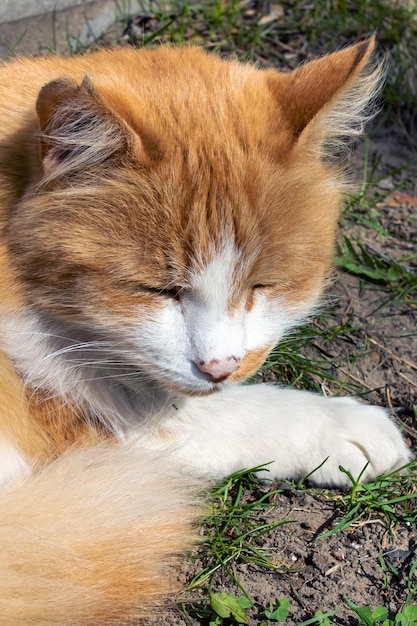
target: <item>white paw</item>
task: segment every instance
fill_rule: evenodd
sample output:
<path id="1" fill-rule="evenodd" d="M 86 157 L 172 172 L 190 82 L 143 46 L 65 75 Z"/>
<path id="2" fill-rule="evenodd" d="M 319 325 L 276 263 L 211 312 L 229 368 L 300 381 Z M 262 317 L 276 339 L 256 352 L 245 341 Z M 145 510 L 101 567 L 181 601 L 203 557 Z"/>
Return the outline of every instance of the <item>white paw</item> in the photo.
<path id="1" fill-rule="evenodd" d="M 259 473 L 262 479 L 301 479 L 319 467 L 310 478 L 318 486 L 351 487 L 349 479 L 338 467 L 343 466 L 356 479 L 361 475 L 362 482 L 404 465 L 411 460 L 411 454 L 404 442 L 401 434 L 384 409 L 362 404 L 351 398 L 328 398 L 308 392 L 280 388 L 273 385 L 248 385 L 234 387 L 216 395 L 192 398 L 164 425 L 174 438 L 175 445 L 171 453 L 186 468 L 200 476 L 211 478 L 219 478 L 236 471 L 268 464 L 268 471 Z"/>
<path id="2" fill-rule="evenodd" d="M 403 466 L 411 460 L 412 454 L 406 445 L 400 432 L 385 410 L 374 406 L 364 405 L 351 398 L 338 398 L 324 399 L 326 411 L 326 415 L 322 422 L 317 424 L 318 445 L 313 458 L 320 463 L 327 457 L 327 461 L 310 478 L 316 484 L 332 486 L 350 487 L 352 484 L 347 475 L 340 471 L 339 465 L 348 470 L 355 480 L 360 476 L 361 482 L 366 482 L 382 474 Z"/>

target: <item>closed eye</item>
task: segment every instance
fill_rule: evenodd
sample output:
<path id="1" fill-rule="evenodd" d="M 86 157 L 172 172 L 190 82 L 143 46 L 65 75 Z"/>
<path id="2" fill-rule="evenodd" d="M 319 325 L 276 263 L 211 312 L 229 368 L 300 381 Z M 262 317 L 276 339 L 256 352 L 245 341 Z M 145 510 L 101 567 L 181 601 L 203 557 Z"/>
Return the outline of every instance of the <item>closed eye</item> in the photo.
<path id="1" fill-rule="evenodd" d="M 254 290 L 270 289 L 276 287 L 276 284 L 256 284 L 251 288 Z"/>
<path id="2" fill-rule="evenodd" d="M 125 284 L 126 289 L 128 289 L 130 293 L 143 294 L 153 294 L 156 296 L 166 297 L 178 299 L 180 295 L 184 290 L 184 288 L 179 286 L 161 287 L 154 286 L 148 285 L 138 281 L 132 280 L 128 280 Z"/>
<path id="3" fill-rule="evenodd" d="M 180 296 L 181 291 L 180 287 L 163 288 L 153 287 L 141 286 L 141 290 L 149 293 L 153 293 L 156 295 L 164 296 L 170 298 L 178 300 Z"/>

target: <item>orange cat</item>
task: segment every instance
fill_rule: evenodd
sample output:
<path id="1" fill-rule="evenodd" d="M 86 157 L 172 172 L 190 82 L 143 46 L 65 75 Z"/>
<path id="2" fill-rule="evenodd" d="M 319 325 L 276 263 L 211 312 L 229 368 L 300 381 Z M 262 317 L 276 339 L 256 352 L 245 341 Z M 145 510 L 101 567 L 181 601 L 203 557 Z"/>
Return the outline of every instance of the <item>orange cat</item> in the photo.
<path id="1" fill-rule="evenodd" d="M 339 463 L 357 476 L 368 462 L 365 479 L 406 462 L 410 456 L 399 432 L 382 409 L 362 405 L 349 398 L 327 398 L 268 385 L 242 386 L 238 384 L 257 369 L 285 332 L 305 317 L 319 297 L 331 263 L 343 175 L 326 158 L 335 141 L 361 132 L 365 107 L 377 87 L 378 72 L 365 69 L 374 45 L 370 40 L 305 65 L 289 74 L 221 60 L 194 48 L 103 51 L 81 57 L 21 59 L 0 67 L 0 201 L 2 226 L 0 288 L 1 349 L 0 480 L 2 487 L 0 522 L 0 625 L 105 625 L 127 623 L 142 616 L 171 589 L 167 569 L 174 555 L 187 549 L 191 540 L 191 522 L 200 514 L 195 502 L 198 481 L 272 461 L 270 477 L 304 476 L 327 459 L 313 477 L 317 484 L 346 485 Z"/>

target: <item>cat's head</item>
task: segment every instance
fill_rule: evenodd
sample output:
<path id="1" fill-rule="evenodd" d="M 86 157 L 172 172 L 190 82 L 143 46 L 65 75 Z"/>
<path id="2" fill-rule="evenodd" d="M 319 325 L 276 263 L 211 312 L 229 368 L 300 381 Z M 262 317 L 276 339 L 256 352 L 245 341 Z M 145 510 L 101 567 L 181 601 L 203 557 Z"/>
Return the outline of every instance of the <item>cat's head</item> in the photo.
<path id="1" fill-rule="evenodd" d="M 317 300 L 331 264 L 341 185 L 340 171 L 327 161 L 326 149 L 338 137 L 359 132 L 363 119 L 363 110 L 376 86 L 376 74 L 362 74 L 374 44 L 368 41 L 307 64 L 288 74 L 225 61 L 192 48 L 102 52 L 89 58 L 89 76 L 81 84 L 68 77 L 54 81 L 42 88 L 37 102 L 40 130 L 41 173 L 10 215 L 7 234 L 14 265 L 20 277 L 24 302 L 41 318 L 52 319 L 110 341 L 128 363 L 175 390 L 185 393 L 206 393 L 218 388 L 225 381 L 240 381 L 255 371 L 287 330 L 306 315 Z"/>

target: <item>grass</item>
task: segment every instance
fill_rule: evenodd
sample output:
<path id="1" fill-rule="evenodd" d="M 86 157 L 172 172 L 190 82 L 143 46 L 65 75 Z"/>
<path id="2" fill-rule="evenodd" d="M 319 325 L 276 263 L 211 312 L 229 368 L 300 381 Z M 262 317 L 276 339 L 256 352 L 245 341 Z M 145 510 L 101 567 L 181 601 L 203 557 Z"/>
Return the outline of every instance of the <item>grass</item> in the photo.
<path id="1" fill-rule="evenodd" d="M 248 595 L 234 575 L 231 565 L 238 562 L 253 563 L 259 566 L 272 569 L 277 569 L 270 559 L 267 553 L 257 545 L 260 539 L 266 534 L 281 526 L 292 522 L 288 519 L 283 519 L 273 522 L 265 522 L 262 518 L 262 514 L 271 507 L 271 498 L 280 492 L 279 490 L 271 491 L 265 489 L 255 473 L 259 468 L 253 468 L 249 470 L 243 470 L 228 477 L 217 485 L 209 494 L 209 500 L 211 504 L 211 513 L 201 520 L 205 530 L 204 538 L 199 551 L 199 560 L 205 563 L 189 584 L 190 590 L 207 582 L 210 588 L 213 575 L 219 568 L 223 568 L 233 581 L 241 590 L 244 595 Z"/>
<path id="2" fill-rule="evenodd" d="M 387 610 L 385 607 L 379 606 L 372 610 L 366 606 L 360 607 L 347 600 L 347 604 L 357 616 L 359 618 L 358 622 L 360 626 L 417 626 L 417 606 L 410 604 L 405 605 L 403 609 L 395 615 L 393 619 L 389 619 L 389 615 Z"/>
<path id="3" fill-rule="evenodd" d="M 417 525 L 417 461 L 414 460 L 402 469 L 384 475 L 373 481 L 360 485 L 360 476 L 355 479 L 345 468 L 340 468 L 343 473 L 347 474 L 352 484 L 349 494 L 337 495 L 335 500 L 343 513 L 342 519 L 330 530 L 322 534 L 319 538 L 323 539 L 360 522 L 364 518 L 372 519 L 379 518 L 385 521 L 387 529 L 391 532 L 400 524 L 406 524 L 412 526 Z M 331 493 L 328 497 L 332 498 Z"/>
<path id="4" fill-rule="evenodd" d="M 261 483 L 254 472 L 260 468 L 238 472 L 227 478 L 210 492 L 211 512 L 202 522 L 204 533 L 201 546 L 195 559 L 197 572 L 189 584 L 189 592 L 200 590 L 198 600 L 181 604 L 180 611 L 187 624 L 196 623 L 217 626 L 228 624 L 255 624 L 260 626 L 287 621 L 291 603 L 288 598 L 274 599 L 265 606 L 259 606 L 242 584 L 236 572 L 243 564 L 254 564 L 265 571 L 275 571 L 288 578 L 292 575 L 292 566 L 284 563 L 276 564 L 265 549 L 259 543 L 259 539 L 286 525 L 295 525 L 290 516 L 271 520 L 269 515 L 277 498 L 281 498 L 290 487 L 294 494 L 312 492 L 301 481 L 300 486 L 284 484 L 271 489 Z M 387 474 L 369 483 L 363 485 L 342 468 L 350 477 L 353 489 L 344 495 L 324 490 L 314 490 L 322 499 L 334 502 L 339 513 L 339 521 L 333 525 L 332 529 L 316 537 L 316 541 L 324 541 L 337 533 L 342 533 L 370 520 L 383 522 L 387 530 L 393 534 L 402 523 L 414 528 L 417 523 L 417 460 L 405 468 Z M 415 611 L 414 604 L 417 599 L 417 582 L 415 575 L 417 568 L 417 559 L 415 555 L 403 584 L 404 592 L 404 605 L 390 620 L 388 610 L 380 606 L 372 610 L 367 606 L 359 607 L 346 598 L 346 604 L 359 618 L 358 624 L 371 625 L 396 626 L 415 618 Z M 325 612 L 319 611 L 306 620 L 298 622 L 299 626 L 310 624 L 331 624 L 342 607 Z M 390 560 L 390 550 L 378 554 L 387 588 L 392 577 L 399 578 L 399 573 Z M 219 574 L 230 579 L 236 592 L 214 591 L 216 578 Z"/>
<path id="5" fill-rule="evenodd" d="M 366 395 L 373 390 L 364 388 L 360 381 L 350 374 L 357 360 L 366 354 L 367 348 L 357 337 L 358 333 L 363 332 L 366 327 L 362 324 L 354 323 L 353 316 L 349 315 L 344 320 L 337 320 L 333 315 L 335 311 L 334 307 L 329 305 L 322 305 L 326 309 L 312 321 L 297 328 L 272 351 L 257 377 L 269 382 L 273 378 L 295 388 L 312 390 L 320 393 Z M 344 346 L 349 346 L 349 356 L 344 349 L 339 355 L 335 351 L 335 345 Z M 354 345 L 355 351 L 351 352 Z"/>
<path id="6" fill-rule="evenodd" d="M 334 260 L 336 266 L 340 267 L 354 274 L 389 287 L 395 294 L 395 298 L 400 301 L 408 298 L 411 304 L 417 304 L 417 274 L 414 269 L 407 267 L 406 263 L 410 257 L 408 256 L 404 259 L 396 260 L 391 258 L 385 254 L 373 250 L 365 244 L 363 244 L 357 239 L 352 240 L 344 234 L 343 241 L 338 247 L 338 253 Z M 411 258 L 417 258 L 417 254 L 413 254 Z"/>

